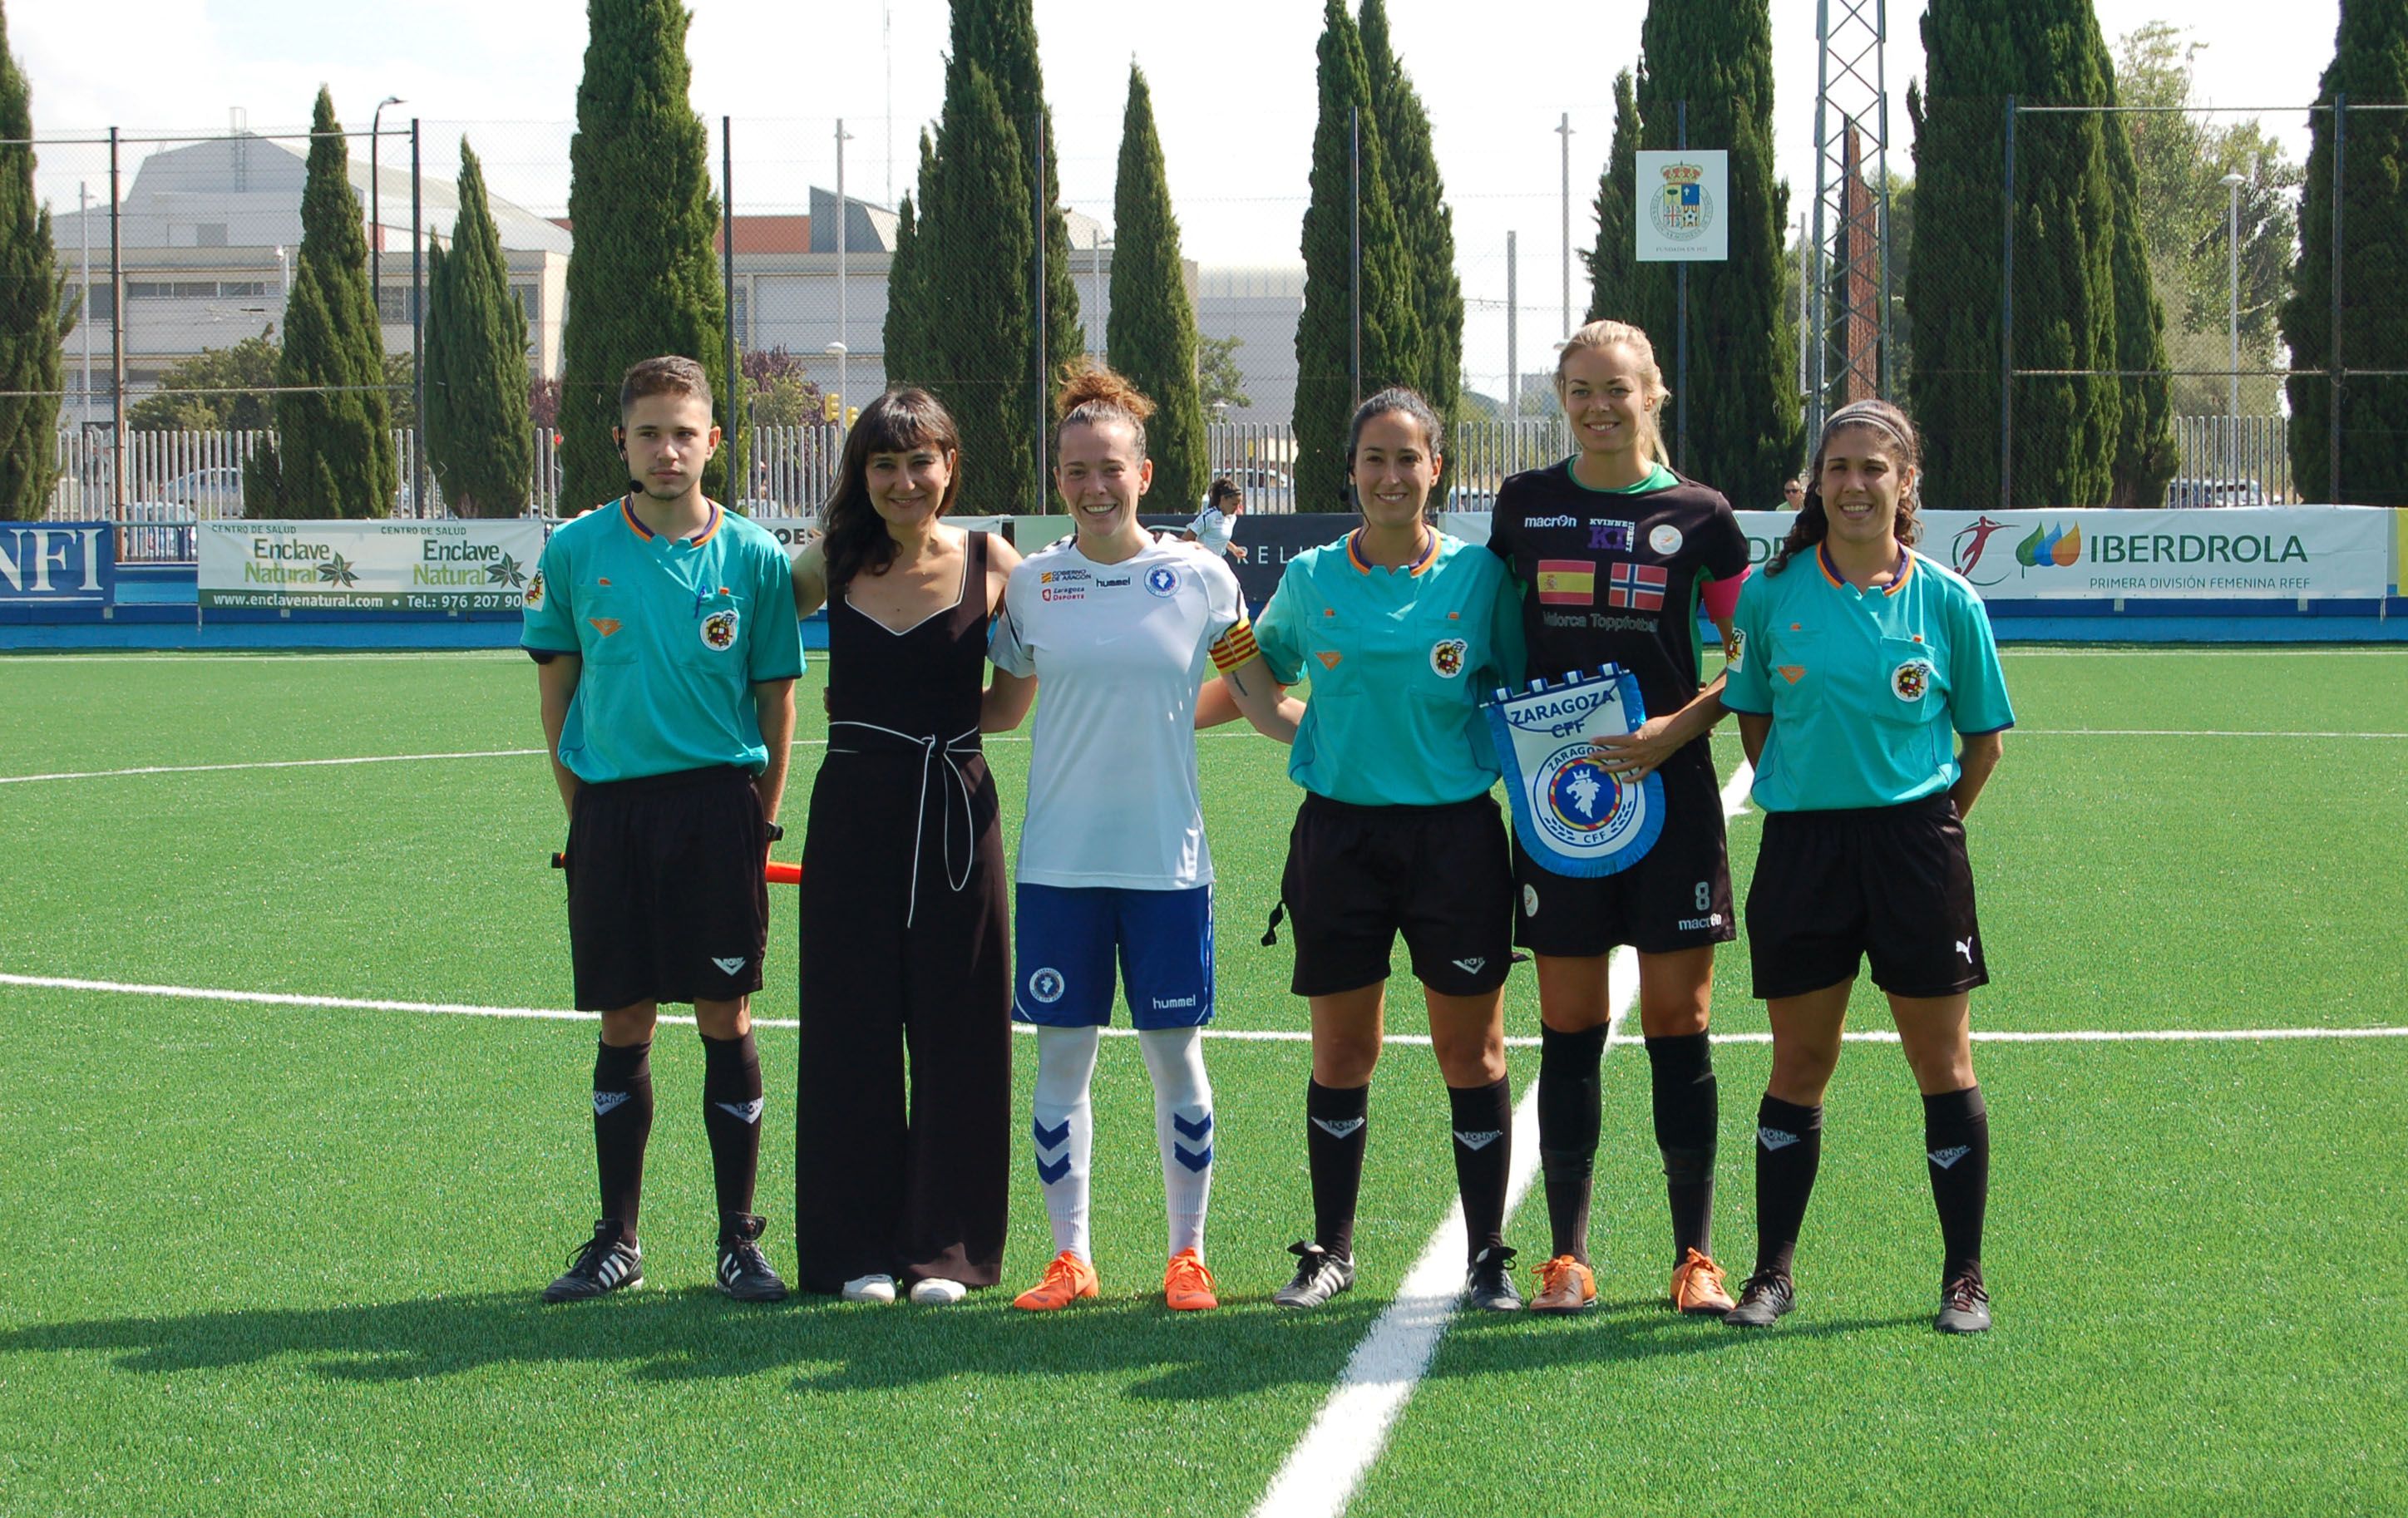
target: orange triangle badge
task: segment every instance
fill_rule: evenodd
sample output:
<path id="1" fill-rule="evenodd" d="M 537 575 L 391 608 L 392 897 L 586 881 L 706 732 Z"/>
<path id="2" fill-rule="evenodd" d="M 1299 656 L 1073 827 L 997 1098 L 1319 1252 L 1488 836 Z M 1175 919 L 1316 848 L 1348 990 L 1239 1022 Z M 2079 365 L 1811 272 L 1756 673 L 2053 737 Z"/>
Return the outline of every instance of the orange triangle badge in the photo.
<path id="1" fill-rule="evenodd" d="M 1805 667 L 1800 666 L 1782 666 L 1777 667 L 1779 673 L 1790 683 L 1794 685 L 1800 680 L 1806 671 Z"/>
<path id="2" fill-rule="evenodd" d="M 587 619 L 602 637 L 607 637 L 616 633 L 624 624 L 617 619 L 597 617 Z"/>
<path id="3" fill-rule="evenodd" d="M 1326 669 L 1334 670 L 1343 656 L 1339 652 L 1317 652 L 1315 655 Z"/>

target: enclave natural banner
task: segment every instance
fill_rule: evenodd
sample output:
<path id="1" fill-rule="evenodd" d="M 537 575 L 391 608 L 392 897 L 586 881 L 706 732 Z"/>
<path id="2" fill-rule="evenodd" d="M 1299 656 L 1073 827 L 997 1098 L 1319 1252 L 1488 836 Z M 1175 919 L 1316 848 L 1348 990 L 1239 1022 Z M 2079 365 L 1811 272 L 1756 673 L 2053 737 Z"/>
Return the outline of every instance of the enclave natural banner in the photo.
<path id="1" fill-rule="evenodd" d="M 543 548 L 548 524 L 538 519 L 437 521 L 310 522 L 235 520 L 201 523 L 198 549 L 198 595 L 202 609 L 328 609 L 458 612 L 518 610 Z"/>

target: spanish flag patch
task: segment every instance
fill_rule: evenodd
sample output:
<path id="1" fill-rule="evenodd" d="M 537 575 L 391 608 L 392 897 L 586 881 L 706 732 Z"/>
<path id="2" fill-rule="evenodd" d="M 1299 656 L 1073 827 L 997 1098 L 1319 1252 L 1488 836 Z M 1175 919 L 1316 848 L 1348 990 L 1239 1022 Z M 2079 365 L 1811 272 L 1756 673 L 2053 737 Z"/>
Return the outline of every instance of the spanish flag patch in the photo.
<path id="1" fill-rule="evenodd" d="M 1541 560 L 1537 565 L 1537 594 L 1540 604 L 1591 606 L 1595 603 L 1596 566 L 1591 560 Z"/>

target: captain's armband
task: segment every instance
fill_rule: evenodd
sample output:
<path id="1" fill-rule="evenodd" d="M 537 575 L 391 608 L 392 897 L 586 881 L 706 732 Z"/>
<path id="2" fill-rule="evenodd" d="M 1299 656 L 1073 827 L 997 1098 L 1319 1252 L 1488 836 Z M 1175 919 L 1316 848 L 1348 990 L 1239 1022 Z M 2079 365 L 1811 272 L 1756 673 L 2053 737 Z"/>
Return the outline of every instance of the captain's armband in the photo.
<path id="1" fill-rule="evenodd" d="M 1251 623 L 1242 618 L 1210 646 L 1209 652 L 1215 668 L 1224 675 L 1260 655 Z"/>

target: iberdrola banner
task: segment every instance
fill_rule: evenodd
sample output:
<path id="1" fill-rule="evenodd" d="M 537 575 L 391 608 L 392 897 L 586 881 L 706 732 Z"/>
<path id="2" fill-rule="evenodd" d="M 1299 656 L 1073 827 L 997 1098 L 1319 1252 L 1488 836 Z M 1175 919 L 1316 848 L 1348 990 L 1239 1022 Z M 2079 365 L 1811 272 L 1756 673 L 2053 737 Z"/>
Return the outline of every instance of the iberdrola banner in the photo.
<path id="1" fill-rule="evenodd" d="M 1984 511 L 1925 510 L 1920 551 L 1965 576 L 1988 601 L 2058 598 L 2378 598 L 2386 594 L 2392 580 L 2392 512 L 2384 508 L 2314 506 L 2182 510 L 2028 509 Z M 1762 565 L 1790 530 L 1796 516 L 1786 511 L 1737 512 L 1756 564 Z"/>
<path id="2" fill-rule="evenodd" d="M 236 519 L 198 524 L 198 598 L 202 609 L 270 609 L 483 611 L 518 610 L 545 543 L 548 523 L 535 519 L 419 521 L 256 521 Z"/>
<path id="3" fill-rule="evenodd" d="M 1652 772 L 1636 785 L 1623 783 L 1608 770 L 1592 747 L 1597 737 L 1627 735 L 1644 723 L 1645 710 L 1635 675 L 1610 663 L 1591 671 L 1573 671 L 1557 680 L 1537 679 L 1520 695 L 1500 688 L 1484 704 L 1510 799 L 1516 838 L 1534 860 L 1557 875 L 1595 879 L 1621 872 L 1647 853 L 1662 829 L 1664 813 L 1662 781 Z"/>

